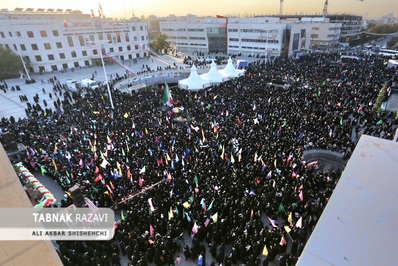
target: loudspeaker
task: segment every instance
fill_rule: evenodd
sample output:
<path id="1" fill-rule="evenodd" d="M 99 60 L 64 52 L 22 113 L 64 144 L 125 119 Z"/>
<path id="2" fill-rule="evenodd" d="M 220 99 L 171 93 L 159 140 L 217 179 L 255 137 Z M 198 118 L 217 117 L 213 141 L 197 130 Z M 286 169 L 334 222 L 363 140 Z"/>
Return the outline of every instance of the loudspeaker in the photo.
<path id="1" fill-rule="evenodd" d="M 75 185 L 69 189 L 69 192 L 76 207 L 80 207 L 84 205 L 85 203 L 84 197 L 79 186 Z"/>

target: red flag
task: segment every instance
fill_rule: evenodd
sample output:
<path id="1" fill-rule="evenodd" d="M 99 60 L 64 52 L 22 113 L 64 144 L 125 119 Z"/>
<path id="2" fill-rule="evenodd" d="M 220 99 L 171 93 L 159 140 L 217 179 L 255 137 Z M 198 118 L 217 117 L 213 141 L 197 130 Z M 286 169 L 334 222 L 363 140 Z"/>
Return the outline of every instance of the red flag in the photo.
<path id="1" fill-rule="evenodd" d="M 238 117 L 237 121 L 240 126 L 242 123 L 239 117 Z"/>
<path id="2" fill-rule="evenodd" d="M 129 169 L 128 167 L 127 174 L 127 178 L 129 179 L 131 175 L 130 167 Z"/>
<path id="3" fill-rule="evenodd" d="M 300 201 L 303 201 L 303 191 L 301 190 L 299 194 L 299 197 Z"/>
<path id="4" fill-rule="evenodd" d="M 139 185 L 142 189 L 143 184 L 143 180 L 140 176 L 139 178 Z"/>
<path id="5" fill-rule="evenodd" d="M 286 244 L 286 241 L 283 234 L 282 236 L 279 244 L 282 246 Z"/>
<path id="6" fill-rule="evenodd" d="M 100 173 L 95 179 L 94 181 L 97 182 L 101 180 L 102 180 L 102 176 Z"/>
<path id="7" fill-rule="evenodd" d="M 95 16 L 94 13 L 93 9 L 91 9 L 91 17 L 94 17 Z"/>

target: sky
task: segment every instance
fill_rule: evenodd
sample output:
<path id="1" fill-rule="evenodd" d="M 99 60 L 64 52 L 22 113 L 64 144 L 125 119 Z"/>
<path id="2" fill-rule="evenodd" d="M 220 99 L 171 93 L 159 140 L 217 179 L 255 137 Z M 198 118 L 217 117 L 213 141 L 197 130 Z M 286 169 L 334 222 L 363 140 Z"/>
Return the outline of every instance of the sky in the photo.
<path id="1" fill-rule="evenodd" d="M 42 0 L 38 1 L 18 0 L 0 0 L 0 9 L 6 8 L 11 11 L 17 7 L 22 8 L 30 8 L 77 9 L 85 13 L 89 13 L 92 8 L 95 14 L 98 14 L 99 4 L 102 6 L 103 13 L 106 17 L 121 18 L 130 18 L 134 15 L 138 17 L 152 15 L 159 16 L 167 16 L 171 14 L 182 16 L 188 14 L 192 14 L 200 16 L 205 16 L 228 15 L 232 16 L 247 15 L 274 15 L 279 13 L 280 5 L 280 0 L 188 0 L 98 0 Z M 329 0 L 328 11 L 330 14 L 337 13 L 347 13 L 357 15 L 366 15 L 371 18 L 378 17 L 391 13 L 398 17 L 398 0 Z M 325 0 L 284 0 L 283 7 L 283 14 L 322 14 Z"/>

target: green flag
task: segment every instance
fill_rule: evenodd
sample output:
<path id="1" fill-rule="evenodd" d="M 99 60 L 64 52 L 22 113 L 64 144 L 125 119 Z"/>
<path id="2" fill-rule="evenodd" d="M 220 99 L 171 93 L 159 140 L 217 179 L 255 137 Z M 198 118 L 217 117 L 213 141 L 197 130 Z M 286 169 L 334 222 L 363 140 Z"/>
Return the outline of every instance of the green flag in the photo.
<path id="1" fill-rule="evenodd" d="M 41 174 L 44 175 L 46 172 L 46 170 L 44 166 L 42 165 L 40 165 Z"/>
<path id="2" fill-rule="evenodd" d="M 383 120 L 381 118 L 376 124 L 376 125 L 380 125 L 383 124 Z"/>
<path id="3" fill-rule="evenodd" d="M 165 82 L 165 86 L 163 92 L 163 94 L 161 100 L 162 104 L 166 104 L 169 100 L 169 88 L 167 82 Z"/>
<path id="4" fill-rule="evenodd" d="M 341 117 L 340 121 L 340 125 L 343 125 L 343 119 Z"/>
<path id="5" fill-rule="evenodd" d="M 198 177 L 195 175 L 193 179 L 194 183 L 195 182 L 197 188 L 198 186 Z"/>
<path id="6" fill-rule="evenodd" d="M 278 209 L 278 213 L 282 212 L 286 212 L 284 207 L 282 203 L 281 202 Z"/>
<path id="7" fill-rule="evenodd" d="M 121 211 L 121 217 L 122 221 L 125 221 L 125 217 L 123 211 Z"/>
<path id="8" fill-rule="evenodd" d="M 193 195 L 189 197 L 188 202 L 191 203 L 194 201 L 194 196 Z"/>

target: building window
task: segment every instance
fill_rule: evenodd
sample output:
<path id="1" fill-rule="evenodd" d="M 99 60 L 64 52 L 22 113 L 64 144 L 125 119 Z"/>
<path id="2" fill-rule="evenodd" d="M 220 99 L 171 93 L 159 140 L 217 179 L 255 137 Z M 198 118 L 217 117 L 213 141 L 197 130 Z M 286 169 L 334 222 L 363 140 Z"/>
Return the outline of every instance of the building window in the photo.
<path id="1" fill-rule="evenodd" d="M 20 45 L 22 51 L 26 51 L 26 46 L 23 44 Z"/>
<path id="2" fill-rule="evenodd" d="M 61 59 L 65 59 L 65 54 L 63 53 L 59 53 L 60 60 Z"/>
<path id="3" fill-rule="evenodd" d="M 54 38 L 55 37 L 59 36 L 59 34 L 58 30 L 54 30 L 52 31 L 53 33 Z"/>
<path id="4" fill-rule="evenodd" d="M 139 49 L 139 46 L 137 45 L 134 46 L 136 51 L 137 50 Z"/>
<path id="5" fill-rule="evenodd" d="M 319 35 L 317 34 L 311 34 L 311 38 L 313 39 L 317 39 Z"/>
<path id="6" fill-rule="evenodd" d="M 60 42 L 56 42 L 56 47 L 59 49 L 63 48 L 62 45 L 62 43 Z"/>
<path id="7" fill-rule="evenodd" d="M 144 41 L 145 39 L 145 37 L 143 36 L 141 36 L 141 40 Z"/>
<path id="8" fill-rule="evenodd" d="M 9 31 L 9 36 L 12 37 L 13 37 L 12 33 L 10 32 Z"/>
<path id="9" fill-rule="evenodd" d="M 37 44 L 31 44 L 32 50 L 38 50 L 38 48 Z"/>
<path id="10" fill-rule="evenodd" d="M 34 38 L 34 35 L 32 31 L 27 31 L 27 36 L 30 38 Z"/>
<path id="11" fill-rule="evenodd" d="M 80 46 L 85 46 L 85 42 L 83 36 L 80 35 L 79 37 L 78 35 Z"/>
<path id="12" fill-rule="evenodd" d="M 132 31 L 136 31 L 136 27 L 134 26 L 132 26 Z"/>
<path id="13" fill-rule="evenodd" d="M 137 41 L 138 40 L 136 35 L 135 37 L 134 35 L 134 41 Z"/>
<path id="14" fill-rule="evenodd" d="M 93 50 L 93 55 L 97 55 L 98 54 L 98 50 L 94 49 L 96 50 Z"/>
<path id="15" fill-rule="evenodd" d="M 108 42 L 112 42 L 111 34 L 107 34 L 107 38 Z"/>
<path id="16" fill-rule="evenodd" d="M 76 53 L 77 52 L 73 51 L 72 50 L 71 55 L 73 58 L 77 57 Z"/>
<path id="17" fill-rule="evenodd" d="M 3 32 L 0 32 L 0 36 L 3 38 L 5 38 L 5 36 Z"/>
<path id="18" fill-rule="evenodd" d="M 23 56 L 23 61 L 26 63 L 30 63 L 31 62 L 29 56 Z"/>
<path id="19" fill-rule="evenodd" d="M 114 48 L 112 46 L 110 49 L 111 54 L 112 53 L 114 52 Z"/>
<path id="20" fill-rule="evenodd" d="M 44 43 L 44 46 L 46 50 L 50 50 L 51 48 L 51 47 L 50 43 Z"/>
<path id="21" fill-rule="evenodd" d="M 121 47 L 119 47 L 119 52 L 123 52 L 123 48 Z"/>
<path id="22" fill-rule="evenodd" d="M 143 31 L 143 26 L 140 26 L 140 31 Z"/>
<path id="23" fill-rule="evenodd" d="M 82 56 L 87 56 L 87 51 L 83 50 L 85 51 L 82 51 Z"/>
<path id="24" fill-rule="evenodd" d="M 127 47 L 128 52 L 129 51 L 131 50 L 131 46 L 129 44 Z"/>
<path id="25" fill-rule="evenodd" d="M 35 58 L 37 62 L 43 61 L 42 60 L 42 59 L 40 55 L 36 55 Z"/>
<path id="26" fill-rule="evenodd" d="M 21 37 L 21 33 L 18 31 L 16 31 L 16 35 L 17 37 Z"/>
<path id="27" fill-rule="evenodd" d="M 121 41 L 121 38 L 120 33 L 116 33 L 116 38 L 118 43 L 122 42 Z"/>
<path id="28" fill-rule="evenodd" d="M 40 31 L 41 38 L 42 37 L 48 37 L 47 34 L 48 33 L 44 30 Z"/>
<path id="29" fill-rule="evenodd" d="M 74 47 L 74 45 L 73 40 L 71 36 L 67 36 L 68 43 L 69 47 Z"/>
<path id="30" fill-rule="evenodd" d="M 126 42 L 129 42 L 129 34 L 127 33 L 125 33 L 125 38 Z"/>
<path id="31" fill-rule="evenodd" d="M 54 60 L 54 55 L 53 54 L 49 54 L 48 56 L 48 60 Z"/>

